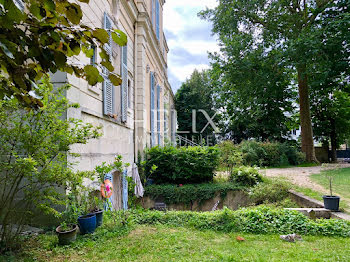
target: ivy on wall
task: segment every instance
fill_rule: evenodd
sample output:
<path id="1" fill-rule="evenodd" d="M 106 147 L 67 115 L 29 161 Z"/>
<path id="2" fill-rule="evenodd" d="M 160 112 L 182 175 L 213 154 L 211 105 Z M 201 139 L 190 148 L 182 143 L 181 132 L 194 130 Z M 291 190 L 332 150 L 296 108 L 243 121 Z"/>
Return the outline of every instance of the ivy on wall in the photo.
<path id="1" fill-rule="evenodd" d="M 153 185 L 145 187 L 145 196 L 150 198 L 154 200 L 159 200 L 164 201 L 167 205 L 174 204 L 193 204 L 196 200 L 200 204 L 207 200 L 214 198 L 218 193 L 223 200 L 229 191 L 236 191 L 244 189 L 245 187 L 236 184 L 230 183 L 205 183 L 203 184 L 190 184 L 181 186 L 175 185 Z"/>

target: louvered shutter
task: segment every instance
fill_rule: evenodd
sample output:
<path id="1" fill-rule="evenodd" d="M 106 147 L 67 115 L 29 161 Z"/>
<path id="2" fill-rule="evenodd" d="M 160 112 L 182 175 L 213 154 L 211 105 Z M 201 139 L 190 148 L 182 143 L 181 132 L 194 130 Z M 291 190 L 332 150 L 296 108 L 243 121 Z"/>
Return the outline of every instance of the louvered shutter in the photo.
<path id="1" fill-rule="evenodd" d="M 167 131 L 168 127 L 168 112 L 167 112 L 168 110 L 166 109 L 166 105 L 164 102 L 164 138 L 166 139 L 168 137 L 167 133 L 168 129 Z"/>
<path id="2" fill-rule="evenodd" d="M 127 46 L 123 46 L 122 49 L 122 66 L 121 73 L 122 77 L 121 94 L 121 106 L 122 118 L 122 122 L 126 122 L 127 120 L 128 97 L 128 76 L 127 57 Z"/>
<path id="3" fill-rule="evenodd" d="M 14 0 L 14 4 L 22 11 L 24 11 L 25 5 L 24 6 L 24 1 L 22 0 Z"/>
<path id="4" fill-rule="evenodd" d="M 176 140 L 174 139 L 176 139 L 175 136 L 175 112 L 173 108 L 171 110 L 171 139 L 173 144 L 175 145 Z"/>
<path id="5" fill-rule="evenodd" d="M 110 82 L 108 78 L 109 72 L 106 68 L 103 67 L 103 74 L 105 79 L 103 85 L 103 100 L 104 114 L 107 115 L 112 115 L 114 114 L 115 102 L 115 93 L 113 84 Z M 106 13 L 104 15 L 104 27 L 108 32 L 110 36 L 109 42 L 104 46 L 104 47 L 106 51 L 109 55 L 111 60 L 112 56 L 112 52 L 111 35 L 112 23 L 110 19 Z"/>
<path id="6" fill-rule="evenodd" d="M 158 141 L 158 145 L 159 145 L 163 144 L 161 142 L 161 130 L 160 113 L 161 113 L 160 110 L 160 89 L 161 91 L 159 84 L 157 87 L 157 127 Z"/>
<path id="7" fill-rule="evenodd" d="M 103 98 L 104 114 L 107 115 L 113 115 L 114 113 L 114 107 L 115 109 L 114 100 L 115 95 L 114 91 L 114 87 L 112 83 L 109 80 L 105 79 L 105 80 L 103 83 Z"/>
<path id="8" fill-rule="evenodd" d="M 152 0 L 152 15 L 151 13 L 152 19 L 152 23 L 153 27 L 155 27 L 155 23 L 156 11 L 156 3 L 154 3 L 158 0 Z"/>
<path id="9" fill-rule="evenodd" d="M 122 199 L 123 209 L 126 210 L 128 209 L 128 187 L 127 174 L 127 170 L 126 168 L 123 172 L 122 177 Z"/>
<path id="10" fill-rule="evenodd" d="M 111 34 L 112 26 L 112 22 L 106 12 L 104 15 L 104 29 L 107 30 L 107 31 L 109 35 L 109 42 L 104 45 L 104 47 L 106 51 L 110 56 L 111 59 L 112 51 L 112 39 Z"/>
<path id="11" fill-rule="evenodd" d="M 154 74 L 155 73 L 151 72 L 151 87 L 150 102 L 151 106 L 150 111 L 151 111 L 150 113 L 151 117 L 150 121 L 151 129 L 151 146 L 152 148 L 155 144 L 155 138 L 154 121 L 154 98 L 155 92 L 154 88 L 155 84 Z"/>
<path id="12" fill-rule="evenodd" d="M 156 17 L 155 19 L 156 21 L 156 35 L 159 41 L 160 37 L 160 7 L 159 0 L 155 0 L 156 2 L 156 15 L 155 13 Z"/>

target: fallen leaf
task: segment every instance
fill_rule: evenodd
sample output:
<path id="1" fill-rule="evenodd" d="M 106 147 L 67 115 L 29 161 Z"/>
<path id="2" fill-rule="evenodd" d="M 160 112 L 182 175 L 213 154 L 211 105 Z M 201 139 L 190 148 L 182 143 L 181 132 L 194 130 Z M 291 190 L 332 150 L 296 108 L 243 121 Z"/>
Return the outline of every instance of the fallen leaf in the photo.
<path id="1" fill-rule="evenodd" d="M 236 239 L 238 241 L 245 241 L 245 239 L 243 237 L 239 236 L 237 236 Z"/>

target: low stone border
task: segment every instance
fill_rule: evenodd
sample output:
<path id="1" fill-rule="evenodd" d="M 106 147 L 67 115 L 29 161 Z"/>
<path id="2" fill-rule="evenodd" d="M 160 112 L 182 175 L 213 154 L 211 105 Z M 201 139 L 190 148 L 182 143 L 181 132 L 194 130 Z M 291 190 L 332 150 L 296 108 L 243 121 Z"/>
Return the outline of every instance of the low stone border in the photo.
<path id="1" fill-rule="evenodd" d="M 323 204 L 322 202 L 309 197 L 304 195 L 304 194 L 297 192 L 293 190 L 290 190 L 289 192 L 291 199 L 295 201 L 298 205 L 302 206 L 304 208 L 286 208 L 290 210 L 295 210 L 300 212 L 305 215 L 313 219 L 318 218 L 323 218 L 330 219 L 328 218 L 342 219 L 350 221 L 350 215 L 340 212 L 332 212 L 331 210 L 325 209 Z"/>
<path id="2" fill-rule="evenodd" d="M 304 195 L 304 194 L 297 192 L 293 190 L 289 190 L 290 198 L 296 202 L 299 206 L 307 208 L 324 208 L 324 204 L 320 201 L 314 199 Z"/>

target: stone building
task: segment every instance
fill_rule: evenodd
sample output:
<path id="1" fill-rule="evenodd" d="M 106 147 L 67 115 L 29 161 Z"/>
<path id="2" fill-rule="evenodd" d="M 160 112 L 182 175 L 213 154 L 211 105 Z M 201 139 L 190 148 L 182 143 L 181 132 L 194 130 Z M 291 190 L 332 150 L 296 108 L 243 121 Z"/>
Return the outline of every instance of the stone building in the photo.
<path id="1" fill-rule="evenodd" d="M 99 139 L 92 141 L 86 145 L 73 147 L 71 151 L 81 154 L 80 158 L 72 160 L 79 162 L 76 166 L 77 170 L 90 170 L 104 162 L 111 162 L 116 154 L 122 155 L 124 161 L 132 164 L 137 161 L 138 152 L 142 152 L 147 145 L 149 147 L 175 141 L 175 126 L 174 95 L 168 82 L 167 67 L 167 54 L 169 50 L 163 31 L 163 7 L 166 0 L 90 0 L 89 4 L 79 3 L 83 12 L 83 23 L 93 28 L 118 29 L 126 33 L 128 38 L 128 45 L 122 48 L 112 41 L 105 47 L 110 56 L 116 73 L 122 76 L 123 82 L 122 86 L 114 86 L 107 80 L 95 86 L 89 86 L 86 81 L 65 73 L 57 73 L 52 77 L 55 84 L 69 83 L 73 87 L 66 93 L 69 100 L 80 104 L 80 108 L 71 110 L 67 113 L 67 117 L 73 117 L 102 127 L 103 136 Z M 94 64 L 99 55 L 95 55 L 91 60 L 83 56 L 75 59 L 72 63 Z"/>

